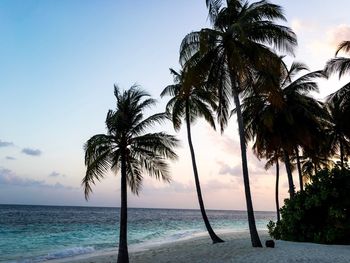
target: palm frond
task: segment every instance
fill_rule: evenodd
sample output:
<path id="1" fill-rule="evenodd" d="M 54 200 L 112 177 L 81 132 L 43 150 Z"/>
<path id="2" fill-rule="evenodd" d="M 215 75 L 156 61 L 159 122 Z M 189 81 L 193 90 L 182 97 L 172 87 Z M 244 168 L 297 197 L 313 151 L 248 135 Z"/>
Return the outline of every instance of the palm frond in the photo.
<path id="1" fill-rule="evenodd" d="M 164 123 L 165 120 L 168 119 L 167 114 L 165 113 L 158 113 L 153 115 L 152 115 L 145 119 L 140 122 L 133 128 L 132 129 L 130 133 L 134 135 L 139 135 L 139 134 L 144 132 L 149 128 L 156 124 L 160 124 Z"/>
<path id="2" fill-rule="evenodd" d="M 157 133 L 149 133 L 145 135 L 139 136 L 132 138 L 132 143 L 131 141 L 132 146 L 136 148 L 137 149 L 143 149 L 148 151 L 152 151 L 156 154 L 160 155 L 173 160 L 177 159 L 177 155 L 174 151 L 173 148 L 177 147 L 179 143 L 179 142 L 174 136 L 161 132 Z"/>
<path id="3" fill-rule="evenodd" d="M 341 57 L 337 57 L 337 58 L 332 59 L 327 62 L 325 70 L 328 75 L 338 72 L 338 77 L 340 78 L 344 75 L 350 72 L 350 58 Z"/>
<path id="4" fill-rule="evenodd" d="M 344 41 L 340 43 L 337 50 L 335 54 L 336 57 L 340 51 L 344 51 L 345 52 L 350 53 L 350 41 Z"/>
<path id="5" fill-rule="evenodd" d="M 84 147 L 85 153 L 85 165 L 87 166 L 87 170 L 85 176 L 82 181 L 82 184 L 84 188 L 85 198 L 88 199 L 89 195 L 92 191 L 91 184 L 95 184 L 95 179 L 99 181 L 101 179 L 105 176 L 105 174 L 111 166 L 112 161 L 111 156 L 113 152 L 112 148 L 114 143 L 112 137 L 103 134 L 99 134 L 94 136 L 88 140 Z"/>

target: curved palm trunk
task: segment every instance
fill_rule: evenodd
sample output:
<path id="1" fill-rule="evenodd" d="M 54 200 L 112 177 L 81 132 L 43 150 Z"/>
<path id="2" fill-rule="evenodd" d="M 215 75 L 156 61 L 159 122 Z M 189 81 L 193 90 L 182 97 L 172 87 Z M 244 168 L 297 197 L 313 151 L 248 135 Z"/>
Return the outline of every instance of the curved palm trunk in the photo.
<path id="1" fill-rule="evenodd" d="M 240 142 L 242 165 L 244 183 L 245 191 L 246 203 L 247 207 L 248 221 L 251 239 L 252 245 L 254 247 L 262 247 L 262 246 L 257 230 L 255 220 L 253 207 L 250 188 L 247 160 L 245 140 L 244 133 L 243 119 L 241 109 L 240 101 L 239 96 L 236 89 L 234 88 L 233 89 L 233 96 L 236 108 L 238 125 L 239 130 Z M 231 74 L 231 83 L 233 87 L 235 87 L 235 83 Z"/>
<path id="2" fill-rule="evenodd" d="M 297 164 L 299 179 L 300 187 L 300 191 L 303 191 L 303 182 L 302 173 L 300 159 L 298 147 L 295 148 L 295 149 Z"/>
<path id="3" fill-rule="evenodd" d="M 277 216 L 277 222 L 281 221 L 280 220 L 279 203 L 279 162 L 277 158 L 276 163 L 276 178 L 275 195 L 276 208 Z"/>
<path id="4" fill-rule="evenodd" d="M 128 251 L 127 242 L 127 191 L 126 170 L 126 162 L 125 157 L 126 156 L 122 155 L 121 160 L 121 197 L 120 218 L 120 227 L 119 246 L 117 262 L 120 263 L 129 263 Z"/>
<path id="5" fill-rule="evenodd" d="M 202 196 L 199 178 L 198 173 L 195 156 L 194 150 L 191 137 L 191 131 L 189 115 L 189 109 L 188 100 L 186 103 L 186 120 L 187 132 L 188 142 L 190 150 L 192 162 L 193 171 L 194 175 L 196 188 L 201 214 L 207 230 L 211 238 L 213 243 L 216 244 L 214 243 L 225 242 L 217 236 L 213 230 L 211 226 L 207 216 L 206 213 Z"/>
<path id="6" fill-rule="evenodd" d="M 284 150 L 283 149 L 285 163 L 287 174 L 288 179 L 289 189 L 290 198 L 293 198 L 295 194 L 295 188 L 294 186 L 292 174 L 290 160 L 288 153 Z"/>

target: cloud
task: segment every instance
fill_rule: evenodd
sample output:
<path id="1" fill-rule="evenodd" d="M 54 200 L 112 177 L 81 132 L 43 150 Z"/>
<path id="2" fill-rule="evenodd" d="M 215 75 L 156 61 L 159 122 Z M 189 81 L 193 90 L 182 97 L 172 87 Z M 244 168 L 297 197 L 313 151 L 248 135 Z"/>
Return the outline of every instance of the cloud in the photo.
<path id="1" fill-rule="evenodd" d="M 25 155 L 35 156 L 39 156 L 43 153 L 38 149 L 24 148 L 23 150 L 22 148 L 22 153 L 27 154 Z"/>
<path id="2" fill-rule="evenodd" d="M 13 146 L 15 145 L 11 142 L 8 142 L 0 140 L 0 148 L 3 147 L 8 147 Z"/>
<path id="3" fill-rule="evenodd" d="M 211 191 L 225 190 L 230 189 L 235 189 L 239 186 L 232 180 L 228 181 L 230 182 L 225 182 L 217 180 L 210 180 L 204 184 L 203 189 Z"/>
<path id="4" fill-rule="evenodd" d="M 63 174 L 61 174 L 55 171 L 52 172 L 47 176 L 52 177 L 61 177 L 59 176 L 64 177 L 66 176 Z"/>
<path id="5" fill-rule="evenodd" d="M 152 184 L 152 183 L 147 180 L 143 184 L 141 192 L 145 194 L 162 193 L 182 193 L 180 194 L 188 193 L 192 193 L 195 189 L 195 185 L 193 181 L 189 181 L 188 183 L 184 183 L 174 180 L 173 180 L 168 184 L 162 184 L 160 187 Z"/>
<path id="6" fill-rule="evenodd" d="M 327 32 L 329 41 L 332 46 L 335 47 L 336 47 L 342 42 L 350 39 L 350 25 L 342 24 L 341 24 L 337 26 L 333 28 L 332 28 Z"/>
<path id="7" fill-rule="evenodd" d="M 302 33 L 300 32 L 313 31 L 318 28 L 318 27 L 317 23 L 313 22 L 314 21 L 309 21 L 303 20 L 296 18 L 291 21 L 291 27 L 294 32 L 298 34 Z"/>
<path id="8" fill-rule="evenodd" d="M 0 185 L 12 186 L 33 187 L 39 187 L 55 189 L 66 189 L 70 190 L 74 189 L 74 188 L 62 185 L 61 183 L 52 184 L 48 184 L 43 180 L 37 180 L 29 178 L 23 178 L 17 175 L 12 171 L 8 169 L 4 168 L 0 168 Z"/>
<path id="9" fill-rule="evenodd" d="M 317 37 L 314 37 L 312 41 L 307 44 L 307 48 L 313 55 L 323 59 L 328 59 L 331 57 L 333 57 L 336 50 L 340 43 L 346 40 L 350 39 L 350 25 L 344 24 L 340 24 L 335 26 L 324 29 L 319 29 L 318 32 Z"/>
<path id="10" fill-rule="evenodd" d="M 6 156 L 5 159 L 8 160 L 15 160 L 17 159 L 11 156 Z"/>
<path id="11" fill-rule="evenodd" d="M 228 165 L 221 162 L 219 162 L 220 167 L 221 165 L 219 172 L 220 175 L 224 175 L 228 174 L 232 176 L 241 176 L 242 172 L 241 166 L 240 165 L 236 165 L 232 167 Z"/>

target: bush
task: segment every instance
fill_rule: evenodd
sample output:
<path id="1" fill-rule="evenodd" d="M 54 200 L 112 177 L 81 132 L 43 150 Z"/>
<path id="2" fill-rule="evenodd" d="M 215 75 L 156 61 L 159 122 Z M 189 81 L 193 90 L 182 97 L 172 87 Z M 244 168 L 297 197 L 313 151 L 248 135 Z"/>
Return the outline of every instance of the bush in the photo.
<path id="1" fill-rule="evenodd" d="M 306 186 L 304 192 L 298 192 L 293 199 L 286 199 L 284 205 L 281 209 L 281 214 L 282 218 L 280 222 L 275 223 L 271 221 L 268 225 L 269 233 L 273 238 L 291 241 L 312 242 L 330 244 L 350 244 L 350 170 L 346 169 L 342 171 L 337 168 L 330 170 L 325 169 L 319 172 L 312 179 L 312 183 Z"/>

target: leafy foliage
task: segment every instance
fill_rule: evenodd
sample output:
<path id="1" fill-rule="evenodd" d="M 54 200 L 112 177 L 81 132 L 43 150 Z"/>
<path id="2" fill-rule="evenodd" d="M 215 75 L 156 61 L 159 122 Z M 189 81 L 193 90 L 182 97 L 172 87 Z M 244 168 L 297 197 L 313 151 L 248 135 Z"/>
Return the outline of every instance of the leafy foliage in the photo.
<path id="1" fill-rule="evenodd" d="M 115 85 L 114 92 L 117 101 L 116 110 L 109 110 L 105 121 L 107 130 L 107 134 L 99 134 L 95 135 L 88 140 L 84 146 L 85 152 L 85 164 L 87 168 L 85 177 L 83 179 L 82 183 L 84 190 L 86 199 L 92 191 L 92 185 L 95 184 L 96 180 L 100 181 L 110 169 L 117 174 L 121 168 L 121 164 L 124 158 L 126 169 L 127 182 L 131 190 L 134 194 L 138 194 L 141 187 L 144 172 L 146 172 L 151 176 L 169 182 L 170 176 L 166 159 L 176 159 L 177 156 L 173 149 L 178 145 L 178 141 L 174 136 L 161 132 L 144 134 L 146 130 L 150 129 L 156 124 L 161 124 L 167 118 L 165 113 L 158 113 L 145 118 L 143 114 L 146 109 L 153 106 L 156 101 L 151 98 L 149 94 L 142 90 L 137 86 L 133 86 L 128 90 L 121 92 L 119 88 Z"/>
<path id="2" fill-rule="evenodd" d="M 350 188 L 350 169 L 345 169 L 333 168 L 332 170 L 324 169 L 317 173 L 312 179 L 312 183 L 306 186 L 305 191 L 297 193 L 294 198 L 285 200 L 285 204 L 281 209 L 282 220 L 277 223 L 271 221 L 268 225 L 270 235 L 274 238 L 291 241 L 310 242 L 333 244 L 350 244 L 350 198 L 349 194 Z"/>

